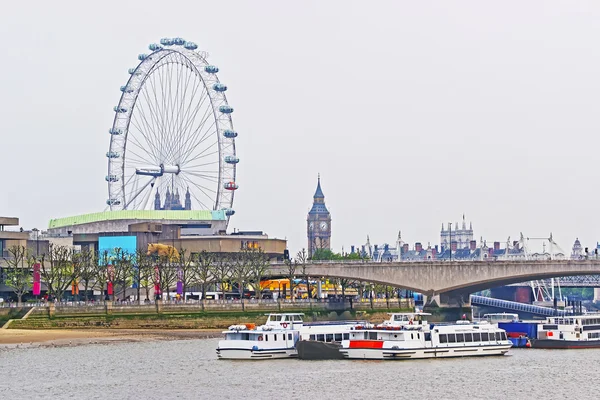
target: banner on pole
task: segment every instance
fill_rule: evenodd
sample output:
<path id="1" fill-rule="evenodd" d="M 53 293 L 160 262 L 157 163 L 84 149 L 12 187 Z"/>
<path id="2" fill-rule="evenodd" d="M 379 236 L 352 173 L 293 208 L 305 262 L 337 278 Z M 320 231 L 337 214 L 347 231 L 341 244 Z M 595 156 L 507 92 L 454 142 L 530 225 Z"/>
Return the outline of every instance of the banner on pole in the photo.
<path id="1" fill-rule="evenodd" d="M 33 295 L 38 297 L 41 293 L 41 284 L 40 269 L 40 265 L 39 263 L 35 263 L 33 267 Z"/>

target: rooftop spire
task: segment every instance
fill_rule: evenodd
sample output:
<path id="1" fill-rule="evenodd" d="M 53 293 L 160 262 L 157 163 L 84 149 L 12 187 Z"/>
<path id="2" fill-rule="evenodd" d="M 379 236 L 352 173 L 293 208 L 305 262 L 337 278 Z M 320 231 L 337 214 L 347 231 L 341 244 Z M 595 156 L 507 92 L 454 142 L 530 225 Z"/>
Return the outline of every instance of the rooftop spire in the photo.
<path id="1" fill-rule="evenodd" d="M 318 183 L 314 196 L 313 196 L 315 199 L 318 198 L 324 199 L 324 195 L 321 188 L 320 183 L 320 174 L 318 174 Z"/>

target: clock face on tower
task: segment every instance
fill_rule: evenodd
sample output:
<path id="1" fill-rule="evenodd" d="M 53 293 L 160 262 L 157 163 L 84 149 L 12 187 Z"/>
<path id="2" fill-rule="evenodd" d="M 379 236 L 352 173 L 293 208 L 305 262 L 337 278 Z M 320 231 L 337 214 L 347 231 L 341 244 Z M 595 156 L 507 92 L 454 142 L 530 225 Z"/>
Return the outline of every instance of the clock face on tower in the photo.
<path id="1" fill-rule="evenodd" d="M 322 231 L 326 231 L 328 227 L 328 224 L 325 222 L 321 222 L 320 225 L 320 230 Z"/>

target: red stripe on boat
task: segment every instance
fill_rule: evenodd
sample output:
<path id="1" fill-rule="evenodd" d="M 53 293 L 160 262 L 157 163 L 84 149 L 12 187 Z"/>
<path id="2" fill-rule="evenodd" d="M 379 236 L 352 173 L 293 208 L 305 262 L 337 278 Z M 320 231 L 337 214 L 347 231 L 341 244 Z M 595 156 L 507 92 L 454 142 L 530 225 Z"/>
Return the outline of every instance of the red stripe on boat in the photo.
<path id="1" fill-rule="evenodd" d="M 349 346 L 349 348 L 370 348 L 379 349 L 383 347 L 383 341 L 373 340 L 351 340 Z"/>

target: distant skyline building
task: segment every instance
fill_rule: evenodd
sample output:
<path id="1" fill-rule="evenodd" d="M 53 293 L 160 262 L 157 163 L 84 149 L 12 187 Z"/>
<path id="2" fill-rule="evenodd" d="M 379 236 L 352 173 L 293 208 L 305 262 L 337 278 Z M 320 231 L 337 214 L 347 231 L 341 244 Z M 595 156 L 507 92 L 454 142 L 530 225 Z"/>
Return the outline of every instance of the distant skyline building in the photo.
<path id="1" fill-rule="evenodd" d="M 474 240 L 472 222 L 469 223 L 469 228 L 467 229 L 465 214 L 463 214 L 462 224 L 460 227 L 457 221 L 453 229 L 451 222 L 447 224 L 447 229 L 444 229 L 444 224 L 442 224 L 440 235 L 440 244 L 442 252 L 452 247 L 452 251 L 467 249 L 475 250 L 472 247 L 476 246 L 476 243 L 472 243 Z"/>
<path id="2" fill-rule="evenodd" d="M 308 250 L 309 257 L 313 255 L 317 249 L 330 249 L 331 243 L 331 216 L 325 204 L 325 198 L 320 183 L 320 176 L 319 174 L 317 187 L 313 199 L 313 204 L 307 216 L 307 228 Z"/>
<path id="3" fill-rule="evenodd" d="M 185 196 L 185 204 L 182 206 L 178 188 L 172 194 L 167 187 L 165 197 L 165 201 L 161 207 L 161 200 L 160 195 L 158 190 L 156 191 L 154 203 L 154 210 L 191 210 L 191 195 L 188 187 Z"/>

